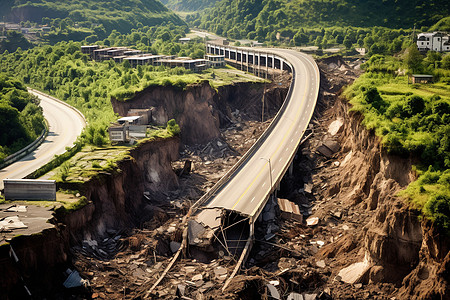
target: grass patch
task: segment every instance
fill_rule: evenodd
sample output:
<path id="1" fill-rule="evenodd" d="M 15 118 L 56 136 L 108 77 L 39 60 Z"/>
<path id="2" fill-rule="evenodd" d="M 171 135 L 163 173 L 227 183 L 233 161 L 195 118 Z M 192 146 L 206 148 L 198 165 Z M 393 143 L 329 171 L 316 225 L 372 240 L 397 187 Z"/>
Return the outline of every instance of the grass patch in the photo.
<path id="1" fill-rule="evenodd" d="M 120 101 L 126 101 L 132 98 L 136 93 L 141 91 L 148 87 L 157 86 L 171 87 L 175 88 L 184 89 L 189 86 L 201 83 L 207 81 L 214 88 L 240 82 L 263 82 L 265 80 L 251 74 L 243 72 L 229 66 L 218 69 L 209 69 L 199 73 L 191 73 L 185 70 L 177 70 L 180 68 L 168 69 L 162 69 L 158 72 L 147 72 L 141 80 L 140 82 L 132 86 L 121 87 L 116 89 L 111 92 L 111 96 Z"/>
<path id="2" fill-rule="evenodd" d="M 48 176 L 58 182 L 71 182 L 80 183 L 85 182 L 96 176 L 100 173 L 110 173 L 117 170 L 117 162 L 126 158 L 129 157 L 129 150 L 133 148 L 133 146 L 126 145 L 122 145 L 103 147 L 97 147 L 90 145 L 83 147 L 77 154 L 61 165 L 48 173 Z"/>

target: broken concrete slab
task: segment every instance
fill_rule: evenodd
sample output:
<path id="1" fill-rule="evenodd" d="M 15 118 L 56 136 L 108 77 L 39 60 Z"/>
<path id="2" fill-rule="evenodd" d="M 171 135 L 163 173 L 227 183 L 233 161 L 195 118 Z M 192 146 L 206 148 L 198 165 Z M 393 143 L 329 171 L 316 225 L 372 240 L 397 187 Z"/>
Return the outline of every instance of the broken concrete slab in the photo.
<path id="1" fill-rule="evenodd" d="M 286 199 L 278 198 L 278 205 L 280 209 L 281 213 L 281 217 L 287 220 L 293 219 L 299 222 L 302 222 L 303 218 L 299 208 L 298 205 Z"/>
<path id="2" fill-rule="evenodd" d="M 366 254 L 366 256 L 362 262 L 355 263 L 341 270 L 338 274 L 339 278 L 340 276 L 342 281 L 346 283 L 353 284 L 359 281 L 364 274 L 370 269 L 371 265 L 369 261 Z"/>
<path id="3" fill-rule="evenodd" d="M 268 295 L 273 299 L 275 299 L 280 300 L 281 298 L 279 291 L 277 290 L 275 286 L 269 283 L 267 283 L 266 286 L 268 290 Z"/>
<path id="4" fill-rule="evenodd" d="M 27 206 L 23 205 L 14 205 L 10 207 L 5 210 L 7 212 L 27 212 Z"/>
<path id="5" fill-rule="evenodd" d="M 327 158 L 331 158 L 334 153 L 327 147 L 323 145 L 320 146 L 315 149 L 321 154 Z"/>
<path id="6" fill-rule="evenodd" d="M 327 140 L 322 144 L 325 146 L 333 152 L 333 154 L 339 151 L 340 150 L 340 146 L 338 142 L 335 141 L 330 139 L 331 140 Z"/>
<path id="7" fill-rule="evenodd" d="M 71 288 L 85 286 L 89 286 L 89 281 L 86 280 L 81 278 L 80 274 L 75 270 L 67 269 L 66 274 L 68 274 L 68 276 L 64 283 L 63 284 L 65 288 Z"/>
<path id="8" fill-rule="evenodd" d="M 170 244 L 170 251 L 171 249 L 172 253 L 176 253 L 179 249 L 181 247 L 181 243 L 173 241 L 171 241 Z"/>
<path id="9" fill-rule="evenodd" d="M 19 218 L 18 216 L 13 216 L 9 217 L 6 217 L 0 220 L 0 231 L 6 230 L 10 230 L 19 229 L 28 228 Z"/>

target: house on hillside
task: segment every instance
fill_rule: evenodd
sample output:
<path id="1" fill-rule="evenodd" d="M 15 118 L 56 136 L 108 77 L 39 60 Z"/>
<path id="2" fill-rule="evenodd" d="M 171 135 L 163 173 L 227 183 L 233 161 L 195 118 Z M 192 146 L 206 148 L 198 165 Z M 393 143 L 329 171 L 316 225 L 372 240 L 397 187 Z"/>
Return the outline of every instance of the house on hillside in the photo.
<path id="1" fill-rule="evenodd" d="M 449 36 L 447 33 L 439 32 L 435 32 L 431 33 L 419 33 L 417 40 L 417 46 L 419 51 L 424 52 L 431 50 L 431 51 L 442 52 L 450 52 L 450 45 Z"/>

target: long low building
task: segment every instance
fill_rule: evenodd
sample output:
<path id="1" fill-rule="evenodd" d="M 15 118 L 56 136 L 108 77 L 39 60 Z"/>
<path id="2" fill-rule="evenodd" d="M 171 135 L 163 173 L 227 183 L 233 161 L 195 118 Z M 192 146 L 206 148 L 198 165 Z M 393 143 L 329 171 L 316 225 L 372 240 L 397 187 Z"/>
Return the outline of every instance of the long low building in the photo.
<path id="1" fill-rule="evenodd" d="M 128 61 L 132 67 L 136 67 L 139 65 L 154 65 L 156 64 L 158 60 L 162 59 L 166 56 L 160 55 L 143 54 L 141 55 L 137 55 L 126 57 L 123 58 L 122 61 Z"/>
<path id="2" fill-rule="evenodd" d="M 176 67 L 182 67 L 186 69 L 192 70 L 195 72 L 204 70 L 208 68 L 209 64 L 208 60 L 204 59 L 161 59 L 156 62 L 158 66 L 160 65 L 173 68 Z"/>

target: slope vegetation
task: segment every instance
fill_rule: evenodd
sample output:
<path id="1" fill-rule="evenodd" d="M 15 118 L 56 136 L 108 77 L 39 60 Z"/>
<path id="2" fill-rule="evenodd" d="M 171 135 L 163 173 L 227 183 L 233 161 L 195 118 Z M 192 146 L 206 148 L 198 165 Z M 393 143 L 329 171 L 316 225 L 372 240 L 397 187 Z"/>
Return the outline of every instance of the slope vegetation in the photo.
<path id="1" fill-rule="evenodd" d="M 97 25 L 102 25 L 107 32 L 111 32 L 114 28 L 120 32 L 129 32 L 133 28 L 144 26 L 152 26 L 171 22 L 177 25 L 185 25 L 182 20 L 157 0 L 137 0 L 123 1 L 115 0 L 107 1 L 93 0 L 85 1 L 75 0 L 71 1 L 67 0 L 58 1 L 54 0 L 33 0 L 29 1 L 13 0 L 8 0 L 0 4 L 2 15 L 8 21 L 16 22 L 27 21 L 41 23 L 43 18 L 58 19 L 63 19 L 68 18 L 68 25 L 72 25 L 78 27 L 90 28 Z"/>
<path id="2" fill-rule="evenodd" d="M 198 11 L 212 6 L 218 2 L 220 1 L 218 0 L 203 0 L 205 1 L 199 0 L 164 0 L 160 2 L 164 3 L 167 7 L 176 11 Z"/>
<path id="3" fill-rule="evenodd" d="M 408 1 L 404 0 L 370 0 L 366 1 L 350 0 L 294 0 L 290 1 L 284 0 L 251 0 L 247 1 L 233 0 L 225 0 L 219 2 L 200 19 L 194 21 L 193 25 L 234 38 L 243 38 L 252 33 L 259 38 L 263 38 L 261 31 L 266 35 L 279 29 L 305 27 L 353 26 L 362 27 L 381 26 L 391 28 L 408 28 L 424 26 L 430 26 L 450 13 L 450 2 L 443 0 L 439 0 L 431 2 L 423 0 Z"/>

